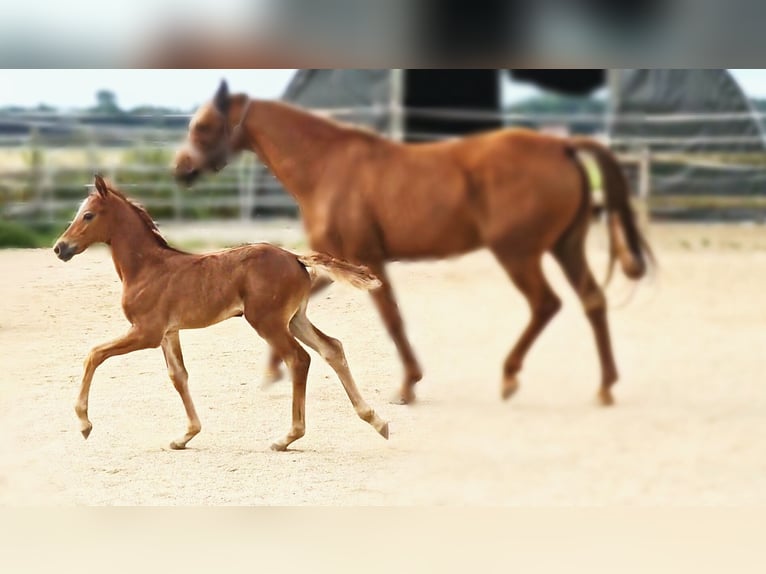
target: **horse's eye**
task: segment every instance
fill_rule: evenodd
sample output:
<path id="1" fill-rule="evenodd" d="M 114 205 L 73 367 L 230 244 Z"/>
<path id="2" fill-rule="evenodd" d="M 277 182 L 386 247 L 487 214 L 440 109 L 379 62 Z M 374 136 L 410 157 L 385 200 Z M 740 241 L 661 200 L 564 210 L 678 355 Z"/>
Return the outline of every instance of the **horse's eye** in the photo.
<path id="1" fill-rule="evenodd" d="M 91 221 L 94 217 L 95 215 L 91 212 L 86 212 L 83 216 L 83 220 L 86 221 Z"/>

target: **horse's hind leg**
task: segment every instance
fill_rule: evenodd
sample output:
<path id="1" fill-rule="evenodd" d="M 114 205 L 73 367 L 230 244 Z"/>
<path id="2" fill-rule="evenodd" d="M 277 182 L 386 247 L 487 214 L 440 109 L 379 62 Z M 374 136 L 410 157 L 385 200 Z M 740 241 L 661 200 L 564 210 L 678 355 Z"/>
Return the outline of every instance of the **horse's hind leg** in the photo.
<path id="1" fill-rule="evenodd" d="M 299 340 L 319 353 L 326 362 L 331 366 L 338 376 L 358 416 L 378 431 L 384 438 L 388 439 L 388 423 L 379 417 L 374 410 L 362 397 L 354 381 L 347 363 L 342 344 L 338 340 L 328 336 L 315 327 L 306 316 L 306 303 L 305 301 L 291 321 L 289 326 L 291 331 Z"/>
<path id="2" fill-rule="evenodd" d="M 594 334 L 601 365 L 602 378 L 599 394 L 599 400 L 604 405 L 611 405 L 614 401 L 611 390 L 618 378 L 618 374 L 613 355 L 606 313 L 606 300 L 602 290 L 594 278 L 587 263 L 584 246 L 585 234 L 584 230 L 566 235 L 558 242 L 553 251 L 554 256 L 561 266 L 568 280 L 578 294 Z"/>
<path id="3" fill-rule="evenodd" d="M 165 335 L 161 343 L 170 378 L 175 388 L 181 397 L 188 419 L 187 431 L 183 437 L 170 443 L 170 448 L 176 450 L 184 449 L 189 441 L 201 431 L 201 425 L 188 389 L 188 374 L 185 367 L 181 350 L 179 333 L 175 331 Z"/>
<path id="4" fill-rule="evenodd" d="M 370 270 L 381 280 L 381 287 L 369 292 L 390 336 L 394 342 L 405 369 L 405 373 L 399 397 L 394 401 L 398 404 L 409 404 L 415 400 L 414 385 L 422 379 L 422 370 L 416 358 L 405 332 L 404 323 L 399 310 L 390 281 L 382 264 L 369 264 Z"/>
<path id="5" fill-rule="evenodd" d="M 282 358 L 272 347 L 271 349 L 268 364 L 263 376 L 262 385 L 267 386 L 281 380 L 282 376 L 281 366 L 282 362 Z M 331 278 L 323 275 L 317 277 L 312 281 L 311 292 L 311 296 L 323 290 L 333 282 Z"/>
<path id="6" fill-rule="evenodd" d="M 287 320 L 279 313 L 272 313 L 264 317 L 254 312 L 250 313 L 246 307 L 245 316 L 248 321 L 279 356 L 283 358 L 291 374 L 293 388 L 292 409 L 292 427 L 285 437 L 274 442 L 271 446 L 271 450 L 284 451 L 294 441 L 304 436 L 305 432 L 305 401 L 307 376 L 310 364 L 310 357 L 290 333 L 286 324 Z"/>
<path id="7" fill-rule="evenodd" d="M 507 357 L 504 364 L 504 376 L 501 391 L 502 398 L 506 399 L 513 395 L 518 387 L 517 373 L 521 370 L 525 356 L 538 336 L 560 308 L 561 304 L 559 299 L 549 286 L 543 274 L 540 254 L 520 258 L 494 253 L 508 274 L 513 282 L 526 298 L 530 307 L 531 315 L 529 322 Z"/>

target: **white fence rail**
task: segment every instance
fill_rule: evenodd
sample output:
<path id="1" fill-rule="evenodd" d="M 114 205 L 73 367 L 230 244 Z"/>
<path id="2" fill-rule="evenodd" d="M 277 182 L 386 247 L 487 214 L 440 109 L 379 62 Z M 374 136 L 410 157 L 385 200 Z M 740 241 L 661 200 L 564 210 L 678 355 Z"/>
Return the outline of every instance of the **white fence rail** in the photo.
<path id="1" fill-rule="evenodd" d="M 72 194 L 74 185 L 61 182 L 78 170 L 86 179 L 80 184 L 84 192 L 93 171 L 101 171 L 113 177 L 124 190 L 141 198 L 150 210 L 161 209 L 173 219 L 184 219 L 189 211 L 218 209 L 246 220 L 258 209 L 288 209 L 294 207 L 293 199 L 281 191 L 281 186 L 251 154 L 245 154 L 227 170 L 229 177 L 208 178 L 189 192 L 181 190 L 171 182 L 169 166 L 126 162 L 105 170 L 98 160 L 100 141 L 133 142 L 132 146 L 104 147 L 110 149 L 173 150 L 186 135 L 182 124 L 189 115 L 134 116 L 148 121 L 140 125 L 114 125 L 103 123 L 104 117 L 87 114 L 24 113 L 13 116 L 0 115 L 0 125 L 26 126 L 37 136 L 0 135 L 0 155 L 12 143 L 46 154 L 50 150 L 45 143 L 45 139 L 70 139 L 79 143 L 72 145 L 89 151 L 89 159 L 77 166 L 58 167 L 44 163 L 39 165 L 0 167 L 0 199 L 4 216 L 21 217 L 34 213 L 53 223 L 59 221 L 67 210 L 73 211 L 82 199 Z M 652 146 L 725 145 L 764 145 L 763 135 L 724 135 L 636 137 L 609 142 L 630 150 L 620 155 L 622 161 L 638 173 L 637 197 L 645 203 L 651 196 L 651 169 L 653 164 L 672 163 L 761 173 L 765 169 L 759 164 L 707 153 L 654 152 Z M 477 110 L 398 108 L 371 106 L 312 110 L 317 113 L 343 120 L 349 118 L 378 118 L 396 115 L 419 119 L 444 119 L 463 122 L 499 120 L 506 124 L 520 123 L 557 129 L 588 123 L 602 130 L 606 127 L 606 114 L 539 114 L 497 113 Z M 703 114 L 685 113 L 681 114 L 625 114 L 615 118 L 618 123 L 684 125 L 703 122 L 721 124 L 745 120 L 766 120 L 766 113 L 723 113 Z M 409 132 L 410 139 L 447 139 L 455 135 Z M 143 175 L 149 181 L 138 184 L 120 182 L 122 177 Z M 168 192 L 160 197 L 152 192 L 153 181 L 168 188 Z M 176 128 L 165 125 L 170 119 L 176 123 Z"/>

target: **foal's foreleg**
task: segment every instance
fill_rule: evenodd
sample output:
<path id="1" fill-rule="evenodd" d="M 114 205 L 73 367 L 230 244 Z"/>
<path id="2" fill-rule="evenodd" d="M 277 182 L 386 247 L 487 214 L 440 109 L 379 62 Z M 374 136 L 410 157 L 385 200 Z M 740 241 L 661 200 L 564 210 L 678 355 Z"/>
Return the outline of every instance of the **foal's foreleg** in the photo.
<path id="1" fill-rule="evenodd" d="M 507 357 L 504 365 L 503 382 L 501 390 L 501 394 L 504 399 L 510 398 L 518 388 L 517 374 L 521 370 L 524 359 L 532 345 L 548 323 L 562 306 L 559 299 L 549 286 L 543 274 L 540 255 L 522 258 L 498 258 L 513 282 L 526 298 L 530 307 L 531 315 L 529 322 Z"/>
<path id="2" fill-rule="evenodd" d="M 157 346 L 159 339 L 132 326 L 126 335 L 110 342 L 94 347 L 90 352 L 84 363 L 84 373 L 78 397 L 75 406 L 75 411 L 81 423 L 81 432 L 84 438 L 88 438 L 93 426 L 88 417 L 88 402 L 91 383 L 97 367 L 110 357 L 125 354 L 138 350 Z"/>
<path id="3" fill-rule="evenodd" d="M 401 404 L 407 404 L 415 400 L 414 385 L 422 379 L 422 371 L 405 332 L 404 325 L 394 294 L 390 281 L 383 265 L 369 265 L 371 271 L 379 278 L 382 284 L 379 288 L 369 292 L 372 298 L 388 332 L 395 344 L 405 369 L 404 378 L 398 399 L 394 402 Z"/>
<path id="4" fill-rule="evenodd" d="M 320 354 L 325 361 L 331 366 L 338 376 L 358 416 L 378 431 L 384 438 L 388 439 L 389 430 L 387 422 L 380 418 L 374 410 L 364 399 L 358 389 L 352 376 L 346 360 L 342 345 L 338 340 L 324 334 L 309 321 L 305 313 L 306 301 L 290 323 L 290 330 L 296 338 Z"/>
<path id="5" fill-rule="evenodd" d="M 188 426 L 187 431 L 183 437 L 170 443 L 170 448 L 176 450 L 184 449 L 189 441 L 201 431 L 201 425 L 188 389 L 188 374 L 185 367 L 181 350 L 179 333 L 175 331 L 165 335 L 161 344 L 169 375 L 174 386 L 181 398 L 188 418 Z"/>
<path id="6" fill-rule="evenodd" d="M 282 358 L 272 346 L 271 349 L 267 367 L 264 373 L 262 385 L 269 385 L 281 380 L 283 374 L 281 370 Z M 321 275 L 313 279 L 310 293 L 312 296 L 328 287 L 333 282 L 331 278 L 325 275 Z"/>

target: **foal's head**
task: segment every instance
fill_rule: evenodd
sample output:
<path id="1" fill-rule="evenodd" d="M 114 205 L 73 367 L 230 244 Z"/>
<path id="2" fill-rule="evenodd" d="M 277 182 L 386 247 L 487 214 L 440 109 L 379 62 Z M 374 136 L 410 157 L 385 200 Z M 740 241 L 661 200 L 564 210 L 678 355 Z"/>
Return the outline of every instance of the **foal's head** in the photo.
<path id="1" fill-rule="evenodd" d="M 111 220 L 110 216 L 114 210 L 110 208 L 115 200 L 104 179 L 100 175 L 95 175 L 95 189 L 82 203 L 70 225 L 55 243 L 54 251 L 61 260 L 68 261 L 75 255 L 80 254 L 92 244 L 100 242 L 109 243 L 111 236 Z"/>
<path id="2" fill-rule="evenodd" d="M 226 82 L 222 81 L 213 99 L 200 107 L 191 118 L 186 143 L 176 154 L 174 173 L 179 182 L 189 186 L 203 173 L 211 171 L 217 172 L 224 168 L 232 156 L 240 151 L 240 124 L 246 110 L 240 104 L 244 96 L 230 96 Z M 239 125 L 231 127 L 230 114 L 239 114 L 236 119 Z"/>

